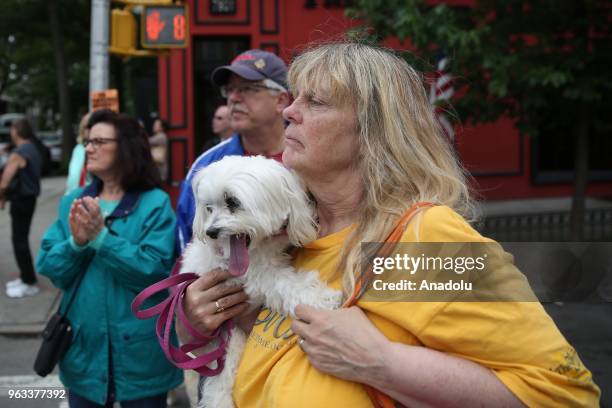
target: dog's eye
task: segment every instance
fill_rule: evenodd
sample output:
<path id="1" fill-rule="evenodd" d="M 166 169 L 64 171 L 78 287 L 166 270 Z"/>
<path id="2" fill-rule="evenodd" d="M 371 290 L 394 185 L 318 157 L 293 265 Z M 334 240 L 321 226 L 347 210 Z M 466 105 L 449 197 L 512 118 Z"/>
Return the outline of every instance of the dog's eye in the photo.
<path id="1" fill-rule="evenodd" d="M 240 207 L 240 203 L 236 198 L 232 196 L 226 195 L 225 198 L 225 203 L 231 213 L 233 213 Z"/>
<path id="2" fill-rule="evenodd" d="M 214 212 L 213 211 L 213 210 L 212 206 L 207 206 L 205 207 L 207 212 L 210 213 Z"/>

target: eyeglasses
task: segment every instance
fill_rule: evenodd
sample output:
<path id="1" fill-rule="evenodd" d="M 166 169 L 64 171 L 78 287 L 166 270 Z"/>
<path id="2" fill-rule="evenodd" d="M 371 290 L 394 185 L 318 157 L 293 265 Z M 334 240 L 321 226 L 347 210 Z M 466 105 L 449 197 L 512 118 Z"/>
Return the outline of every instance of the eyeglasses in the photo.
<path id="1" fill-rule="evenodd" d="M 227 98 L 232 92 L 236 92 L 242 96 L 252 95 L 260 91 L 265 90 L 274 90 L 279 91 L 277 89 L 260 84 L 252 83 L 241 83 L 236 85 L 225 85 L 220 87 L 220 92 L 222 97 Z"/>
<path id="2" fill-rule="evenodd" d="M 116 142 L 118 140 L 115 138 L 94 138 L 92 139 L 83 139 L 82 144 L 86 149 L 88 147 L 87 146 L 91 144 L 92 145 L 94 149 L 98 149 L 101 146 L 112 142 Z"/>

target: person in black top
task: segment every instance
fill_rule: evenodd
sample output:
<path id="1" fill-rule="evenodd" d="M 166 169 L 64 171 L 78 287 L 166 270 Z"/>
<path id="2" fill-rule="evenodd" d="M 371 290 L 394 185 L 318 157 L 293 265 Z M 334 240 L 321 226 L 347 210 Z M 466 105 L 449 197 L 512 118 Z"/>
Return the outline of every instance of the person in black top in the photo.
<path id="1" fill-rule="evenodd" d="M 28 240 L 31 223 L 35 208 L 37 197 L 40 193 L 40 180 L 43 160 L 38 149 L 33 142 L 34 136 L 29 122 L 24 118 L 13 123 L 11 127 L 11 139 L 15 147 L 8 159 L 0 180 L 0 209 L 4 209 L 6 201 L 10 201 L 10 207 L 12 242 L 15 256 L 20 272 L 20 278 L 8 282 L 6 286 L 6 293 L 8 297 L 13 298 L 35 295 L 39 291 Z"/>

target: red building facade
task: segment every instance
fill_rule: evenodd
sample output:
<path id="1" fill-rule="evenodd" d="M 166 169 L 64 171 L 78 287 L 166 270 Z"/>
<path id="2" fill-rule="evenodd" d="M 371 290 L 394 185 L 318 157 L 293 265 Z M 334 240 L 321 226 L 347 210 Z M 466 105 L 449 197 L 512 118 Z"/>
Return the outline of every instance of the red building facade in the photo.
<path id="1" fill-rule="evenodd" d="M 210 75 L 216 66 L 228 64 L 238 53 L 250 48 L 259 48 L 277 53 L 287 62 L 308 43 L 340 37 L 352 23 L 344 18 L 343 0 L 188 0 L 190 27 L 190 39 L 188 48 L 171 51 L 169 56 L 159 58 L 158 64 L 159 106 L 160 116 L 169 123 L 170 161 L 169 189 L 174 197 L 193 160 L 202 152 L 203 145 L 212 136 L 210 125 L 215 107 L 224 103 L 218 91 L 210 82 Z M 548 149 L 556 144 L 555 134 L 548 145 L 531 140 L 517 131 L 510 120 L 505 119 L 493 124 L 476 126 L 466 125 L 456 129 L 455 146 L 465 166 L 475 177 L 475 189 L 486 199 L 497 199 L 565 196 L 572 195 L 571 168 L 546 167 L 542 154 L 549 154 Z M 589 186 L 588 194 L 592 196 L 612 196 L 612 172 L 604 171 L 597 175 Z M 446 2 L 458 5 L 470 5 L 470 0 Z"/>

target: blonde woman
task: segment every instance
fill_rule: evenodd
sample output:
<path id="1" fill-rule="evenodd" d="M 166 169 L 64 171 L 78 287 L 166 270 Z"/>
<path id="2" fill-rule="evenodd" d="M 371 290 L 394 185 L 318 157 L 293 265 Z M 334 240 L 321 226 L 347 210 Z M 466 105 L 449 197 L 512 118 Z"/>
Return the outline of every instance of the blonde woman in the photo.
<path id="1" fill-rule="evenodd" d="M 85 147 L 84 149 L 82 142 L 88 135 L 89 130 L 87 128 L 87 124 L 91 113 L 86 113 L 82 118 L 79 124 L 78 134 L 75 147 L 73 149 L 68 169 L 68 174 L 66 182 L 66 188 L 65 195 L 68 195 L 80 187 L 83 187 L 87 181 L 87 172 L 85 167 L 86 157 Z"/>
<path id="2" fill-rule="evenodd" d="M 363 385 L 371 386 L 403 406 L 594 406 L 601 394 L 589 373 L 538 302 L 368 302 L 360 300 L 355 307 L 329 312 L 298 305 L 295 321 L 264 308 L 252 322 L 252 329 L 238 370 L 233 395 L 237 407 L 369 407 L 373 404 Z M 403 214 L 417 202 L 430 202 L 437 205 L 424 209 L 411 221 L 402 236 L 402 242 L 473 242 L 486 241 L 464 220 L 470 217 L 472 207 L 464 173 L 438 128 L 420 76 L 406 62 L 385 50 L 362 44 L 346 43 L 319 46 L 298 56 L 289 70 L 289 83 L 295 100 L 283 113 L 287 122 L 283 162 L 300 175 L 315 200 L 320 228 L 319 239 L 298 250 L 294 263 L 296 269 L 317 270 L 330 286 L 343 290 L 347 298 L 353 293 L 360 270 L 361 242 L 384 242 Z M 215 273 L 215 280 L 196 282 L 201 292 L 187 291 L 186 304 L 191 311 L 190 320 L 205 333 L 219 326 L 213 309 L 198 304 L 197 300 L 224 293 L 218 284 L 226 275 Z M 227 308 L 242 309 L 243 298 L 233 294 L 212 299 Z M 569 365 L 570 370 L 555 370 Z"/>

